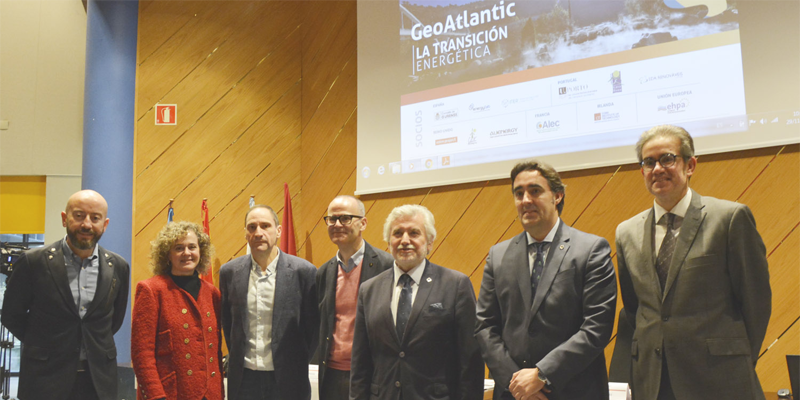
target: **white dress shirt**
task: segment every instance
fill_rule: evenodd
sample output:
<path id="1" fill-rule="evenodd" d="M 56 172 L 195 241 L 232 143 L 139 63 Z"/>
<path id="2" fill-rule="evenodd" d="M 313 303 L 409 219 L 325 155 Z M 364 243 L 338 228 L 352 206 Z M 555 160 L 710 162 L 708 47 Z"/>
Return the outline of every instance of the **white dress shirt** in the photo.
<path id="1" fill-rule="evenodd" d="M 247 341 L 244 354 L 244 367 L 251 370 L 266 371 L 273 371 L 274 369 L 271 345 L 276 273 L 277 263 L 281 254 L 280 250 L 274 260 L 268 265 L 263 273 L 260 265 L 251 257 L 251 267 L 247 297 L 247 325 L 246 335 Z"/>
<path id="2" fill-rule="evenodd" d="M 526 230 L 526 234 L 528 246 L 528 252 L 529 270 L 530 274 L 533 274 L 533 271 L 536 254 L 536 246 L 530 246 L 530 244 L 537 243 L 540 241 L 536 241 Z M 548 243 L 552 243 L 561 221 L 559 217 L 556 223 L 551 229 L 542 242 Z M 543 256 L 543 262 L 546 266 L 547 258 L 551 246 L 546 246 Z"/>
<path id="3" fill-rule="evenodd" d="M 674 234 L 677 238 L 684 218 L 691 202 L 692 190 L 688 190 L 686 195 L 674 206 L 672 210 L 666 210 L 654 201 L 655 223 L 654 246 L 656 258 L 667 231 L 668 220 L 665 216 L 666 213 L 672 213 L 676 215 L 674 222 L 673 221 Z"/>

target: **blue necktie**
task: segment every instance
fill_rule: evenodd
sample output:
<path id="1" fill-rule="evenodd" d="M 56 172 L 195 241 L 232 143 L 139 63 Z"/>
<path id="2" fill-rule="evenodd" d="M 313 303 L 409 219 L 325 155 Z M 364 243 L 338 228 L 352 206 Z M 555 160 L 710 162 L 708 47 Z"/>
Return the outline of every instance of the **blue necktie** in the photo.
<path id="1" fill-rule="evenodd" d="M 413 282 L 412 278 L 407 274 L 403 274 L 399 279 L 399 283 L 402 287 L 398 302 L 396 320 L 396 328 L 398 337 L 402 343 L 405 328 L 411 313 L 412 303 L 412 291 L 411 286 Z"/>
<path id="2" fill-rule="evenodd" d="M 536 290 L 539 282 L 540 282 L 544 267 L 544 255 L 545 247 L 550 243 L 544 242 L 540 242 L 531 244 L 535 249 L 536 252 L 533 269 L 531 275 L 531 279 L 532 297 L 535 296 Z"/>

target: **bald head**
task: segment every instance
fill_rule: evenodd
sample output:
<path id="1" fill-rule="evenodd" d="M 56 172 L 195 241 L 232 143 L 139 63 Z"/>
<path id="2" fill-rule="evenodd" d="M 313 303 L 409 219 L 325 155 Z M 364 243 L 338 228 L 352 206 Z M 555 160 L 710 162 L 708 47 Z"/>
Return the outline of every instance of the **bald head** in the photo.
<path id="1" fill-rule="evenodd" d="M 74 193 L 68 200 L 65 211 L 68 212 L 77 205 L 86 205 L 90 204 L 94 206 L 99 210 L 102 209 L 102 216 L 104 219 L 107 215 L 108 205 L 105 199 L 97 192 L 93 190 L 81 190 L 81 191 Z"/>
<path id="2" fill-rule="evenodd" d="M 82 190 L 72 195 L 69 199 L 65 210 L 62 214 L 62 223 L 67 231 L 67 242 L 73 252 L 81 258 L 90 257 L 95 246 L 104 232 L 109 222 L 107 215 L 108 205 L 105 199 L 98 193 L 92 190 Z"/>

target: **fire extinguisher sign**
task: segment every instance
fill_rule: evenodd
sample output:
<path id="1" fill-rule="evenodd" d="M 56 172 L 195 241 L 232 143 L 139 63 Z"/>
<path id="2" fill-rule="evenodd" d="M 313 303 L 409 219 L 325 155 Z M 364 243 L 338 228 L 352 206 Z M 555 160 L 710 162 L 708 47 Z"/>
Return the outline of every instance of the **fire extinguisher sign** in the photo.
<path id="1" fill-rule="evenodd" d="M 155 125 L 177 125 L 177 104 L 156 104 L 155 109 Z"/>

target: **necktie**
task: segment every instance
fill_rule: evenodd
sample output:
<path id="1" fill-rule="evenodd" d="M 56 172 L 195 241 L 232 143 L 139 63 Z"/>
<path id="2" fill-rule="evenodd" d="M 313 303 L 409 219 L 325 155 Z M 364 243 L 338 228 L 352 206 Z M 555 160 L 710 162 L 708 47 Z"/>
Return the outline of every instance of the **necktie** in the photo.
<path id="1" fill-rule="evenodd" d="M 400 277 L 399 282 L 402 287 L 398 302 L 396 320 L 396 328 L 398 337 L 402 342 L 405 329 L 411 312 L 412 304 L 412 291 L 411 286 L 413 282 L 412 278 L 408 274 L 404 274 Z"/>
<path id="2" fill-rule="evenodd" d="M 664 291 L 673 254 L 675 249 L 676 239 L 674 227 L 675 218 L 675 214 L 667 213 L 666 215 L 668 219 L 667 226 L 667 231 L 660 248 L 656 261 L 656 268 L 662 293 Z"/>
<path id="3" fill-rule="evenodd" d="M 532 243 L 535 250 L 536 254 L 535 253 L 534 263 L 531 275 L 531 281 L 532 295 L 536 296 L 535 295 L 537 287 L 542 275 L 544 267 L 544 255 L 545 247 L 549 243 L 545 242 Z"/>

